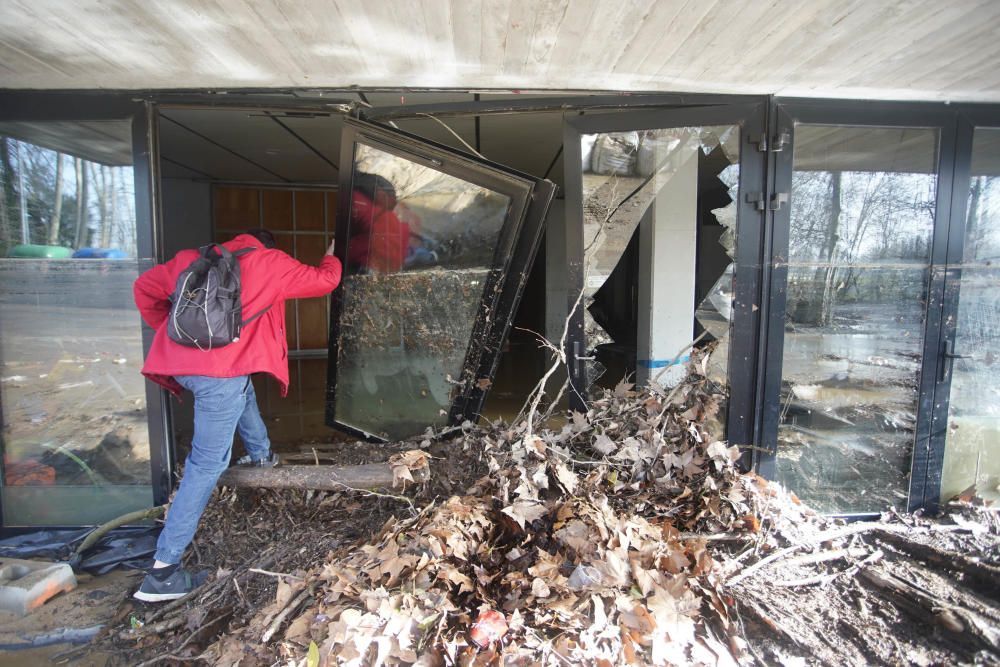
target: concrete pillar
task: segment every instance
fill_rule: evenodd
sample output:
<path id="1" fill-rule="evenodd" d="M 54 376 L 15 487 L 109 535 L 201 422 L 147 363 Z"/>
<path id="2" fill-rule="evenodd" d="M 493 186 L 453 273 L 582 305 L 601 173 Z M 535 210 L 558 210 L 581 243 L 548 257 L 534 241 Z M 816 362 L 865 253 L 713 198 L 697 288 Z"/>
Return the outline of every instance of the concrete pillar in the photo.
<path id="1" fill-rule="evenodd" d="M 678 151 L 676 168 L 666 171 L 664 175 L 674 174 L 661 187 L 640 222 L 640 257 L 638 295 L 637 382 L 643 384 L 658 377 L 661 384 L 671 386 L 684 377 L 684 363 L 689 358 L 686 352 L 670 367 L 673 358 L 691 342 L 694 323 L 697 234 L 698 151 Z"/>
<path id="2" fill-rule="evenodd" d="M 557 344 L 562 335 L 568 312 L 567 304 L 569 291 L 567 266 L 569 261 L 567 256 L 565 200 L 557 199 L 552 202 L 546 219 L 545 230 L 545 260 L 546 264 L 545 277 L 545 338 Z"/>

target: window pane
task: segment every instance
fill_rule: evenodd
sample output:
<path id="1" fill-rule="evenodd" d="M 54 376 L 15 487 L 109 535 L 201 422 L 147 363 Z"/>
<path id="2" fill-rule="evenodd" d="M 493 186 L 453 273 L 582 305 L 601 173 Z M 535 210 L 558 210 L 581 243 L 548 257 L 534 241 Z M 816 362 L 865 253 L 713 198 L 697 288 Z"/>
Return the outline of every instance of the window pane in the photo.
<path id="1" fill-rule="evenodd" d="M 974 134 L 970 191 L 968 200 L 964 257 L 961 271 L 955 353 L 964 357 L 954 361 L 952 376 L 941 497 L 944 501 L 974 485 L 981 496 L 994 501 L 1000 500 L 1000 368 L 1000 212 L 1000 128 L 977 128 Z"/>
<path id="2" fill-rule="evenodd" d="M 779 479 L 819 510 L 827 512 L 868 512 L 906 503 L 914 436 L 936 188 L 935 165 L 937 140 L 936 130 L 799 125 L 796 129 L 790 229 L 790 243 L 782 379 L 782 407 L 777 466 Z"/>
<path id="3" fill-rule="evenodd" d="M 144 381 L 140 373 L 143 358 L 140 321 L 132 299 L 132 285 L 138 274 L 130 125 L 128 121 L 74 123 L 0 124 L 0 217 L 2 256 L 0 263 L 0 393 L 3 409 L 3 520 L 5 525 L 89 524 L 105 520 L 153 502 Z"/>
<path id="4" fill-rule="evenodd" d="M 452 381 L 459 378 L 485 286 L 495 260 L 500 234 L 510 206 L 510 198 L 437 170 L 360 143 L 356 148 L 347 265 L 340 318 L 335 412 L 337 420 L 368 433 L 391 439 L 410 435 L 434 424 L 445 424 L 452 401 Z"/>

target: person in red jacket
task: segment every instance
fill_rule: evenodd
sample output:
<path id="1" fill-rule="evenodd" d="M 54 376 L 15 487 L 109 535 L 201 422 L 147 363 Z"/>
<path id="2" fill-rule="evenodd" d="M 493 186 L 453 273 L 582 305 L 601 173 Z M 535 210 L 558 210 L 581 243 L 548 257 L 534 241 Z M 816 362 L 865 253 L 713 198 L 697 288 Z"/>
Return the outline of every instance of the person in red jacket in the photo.
<path id="1" fill-rule="evenodd" d="M 410 243 L 410 226 L 401 221 L 395 212 L 397 198 L 394 186 L 385 177 L 358 171 L 354 176 L 354 188 L 352 192 L 350 226 L 350 241 L 348 247 L 348 267 L 352 273 L 376 272 L 381 273 L 398 273 L 403 267 Z"/>
<path id="2" fill-rule="evenodd" d="M 198 256 L 198 250 L 183 250 L 172 259 L 141 274 L 134 284 L 135 302 L 144 321 L 156 331 L 142 370 L 143 375 L 179 396 L 183 388 L 191 391 L 194 397 L 194 436 L 181 483 L 171 504 L 164 527 L 158 539 L 155 562 L 134 597 L 151 602 L 180 598 L 202 583 L 204 576 L 192 574 L 179 567 L 181 556 L 194 536 L 201 516 L 218 479 L 230 462 L 234 432 L 239 432 L 248 454 L 237 463 L 272 466 L 278 461 L 270 449 L 267 431 L 260 415 L 250 374 L 262 372 L 271 375 L 280 384 L 282 397 L 288 394 L 287 340 L 284 328 L 286 299 L 325 296 L 338 286 L 341 276 L 341 264 L 333 254 L 332 243 L 318 267 L 307 266 L 274 247 L 274 237 L 266 230 L 253 230 L 222 244 L 231 251 L 255 248 L 239 257 L 243 313 L 267 311 L 244 327 L 238 340 L 224 347 L 206 350 L 180 345 L 169 338 L 166 327 L 177 278 Z"/>

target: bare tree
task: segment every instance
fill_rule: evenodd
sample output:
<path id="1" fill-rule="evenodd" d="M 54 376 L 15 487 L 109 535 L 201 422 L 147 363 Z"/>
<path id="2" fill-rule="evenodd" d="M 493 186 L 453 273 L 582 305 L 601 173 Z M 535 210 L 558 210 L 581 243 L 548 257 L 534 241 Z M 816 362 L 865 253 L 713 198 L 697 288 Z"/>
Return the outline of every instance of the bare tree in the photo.
<path id="1" fill-rule="evenodd" d="M 62 154 L 57 152 L 56 156 L 53 211 L 49 225 L 48 242 L 49 245 L 58 245 L 60 233 L 60 226 L 62 207 Z"/>

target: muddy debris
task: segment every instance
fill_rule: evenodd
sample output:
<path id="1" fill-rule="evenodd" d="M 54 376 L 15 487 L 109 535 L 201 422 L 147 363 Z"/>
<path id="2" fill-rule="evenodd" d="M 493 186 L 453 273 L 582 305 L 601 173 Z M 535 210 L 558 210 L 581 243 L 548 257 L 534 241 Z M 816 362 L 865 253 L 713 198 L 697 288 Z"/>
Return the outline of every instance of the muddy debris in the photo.
<path id="1" fill-rule="evenodd" d="M 1000 654 L 1000 593 L 997 588 L 1000 521 L 971 494 L 949 505 L 939 518 L 887 513 L 880 521 L 848 523 L 820 516 L 780 486 L 738 470 L 739 450 L 713 438 L 724 392 L 703 375 L 708 360 L 696 357 L 685 381 L 673 388 L 640 389 L 622 383 L 556 429 L 527 430 L 527 423 L 472 426 L 385 447 L 383 460 L 394 467 L 397 489 L 346 491 L 222 489 L 209 507 L 186 566 L 213 568 L 214 578 L 187 599 L 159 607 L 127 602 L 96 645 L 124 664 L 301 665 L 548 665 L 995 664 Z"/>

